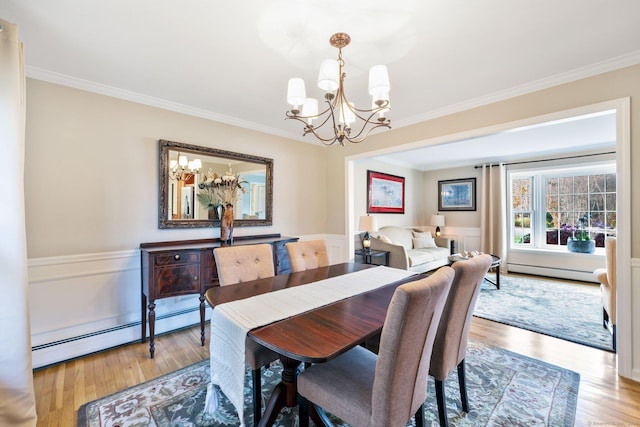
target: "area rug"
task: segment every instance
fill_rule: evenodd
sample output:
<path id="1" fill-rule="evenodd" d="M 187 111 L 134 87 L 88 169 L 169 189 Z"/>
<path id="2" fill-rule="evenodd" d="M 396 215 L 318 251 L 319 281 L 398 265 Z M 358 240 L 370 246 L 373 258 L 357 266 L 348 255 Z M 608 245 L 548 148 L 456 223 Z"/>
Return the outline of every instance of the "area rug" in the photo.
<path id="1" fill-rule="evenodd" d="M 466 360 L 467 385 L 470 405 L 470 413 L 461 413 L 456 372 L 445 381 L 448 411 L 450 426 L 462 427 L 481 426 L 538 426 L 561 427 L 574 425 L 576 406 L 580 377 L 577 373 L 502 349 L 485 346 L 471 340 Z M 121 427 L 144 426 L 170 427 L 181 426 L 239 426 L 239 421 L 233 407 L 223 394 L 219 392 L 219 408 L 212 416 L 204 416 L 203 411 L 207 385 L 209 381 L 209 362 L 207 360 L 164 376 L 83 405 L 78 409 L 78 427 Z M 267 399 L 280 377 L 282 369 L 278 362 L 263 371 L 262 399 Z M 433 381 L 431 377 L 428 384 L 428 396 L 425 408 L 426 426 L 439 426 Z M 298 425 L 297 408 L 285 408 L 278 417 L 275 424 L 279 427 L 294 427 Z M 250 371 L 245 378 L 245 419 L 248 426 L 253 425 L 250 389 Z M 333 418 L 335 427 L 347 427 L 341 420 Z M 414 426 L 413 419 L 407 426 Z"/>
<path id="2" fill-rule="evenodd" d="M 602 325 L 602 309 L 599 286 L 587 284 L 578 286 L 551 279 L 537 279 L 529 276 L 501 275 L 500 291 L 485 279 L 474 312 L 475 316 L 592 347 L 613 352 L 613 337 Z M 495 275 L 491 274 L 486 277 L 494 281 Z"/>

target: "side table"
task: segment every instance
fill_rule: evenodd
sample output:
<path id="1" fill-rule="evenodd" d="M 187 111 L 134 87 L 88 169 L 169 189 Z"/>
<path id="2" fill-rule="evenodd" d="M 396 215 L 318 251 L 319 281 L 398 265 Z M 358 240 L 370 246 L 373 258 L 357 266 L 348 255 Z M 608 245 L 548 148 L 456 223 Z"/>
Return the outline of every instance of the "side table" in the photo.
<path id="1" fill-rule="evenodd" d="M 496 280 L 495 282 L 485 277 L 484 280 L 485 280 L 495 286 L 499 291 L 500 287 L 500 266 L 502 261 L 500 257 L 496 255 L 490 254 L 492 258 L 492 261 L 489 268 L 489 272 L 491 269 L 495 269 L 496 276 Z M 449 257 L 449 266 L 455 262 L 464 260 L 469 258 L 463 257 L 459 254 L 454 254 Z"/>
<path id="2" fill-rule="evenodd" d="M 355 250 L 356 262 L 361 262 L 357 259 L 358 257 L 362 258 L 362 262 L 366 264 L 383 265 L 388 266 L 389 260 L 389 251 L 377 250 L 372 250 L 359 249 Z"/>

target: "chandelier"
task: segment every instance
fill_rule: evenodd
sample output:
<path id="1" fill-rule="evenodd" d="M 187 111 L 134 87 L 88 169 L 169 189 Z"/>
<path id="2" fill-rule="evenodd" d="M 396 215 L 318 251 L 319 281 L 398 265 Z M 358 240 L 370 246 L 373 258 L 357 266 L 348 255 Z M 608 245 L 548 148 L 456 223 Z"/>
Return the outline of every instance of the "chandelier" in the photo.
<path id="1" fill-rule="evenodd" d="M 286 119 L 292 119 L 297 120 L 304 124 L 304 136 L 311 133 L 326 145 L 333 145 L 337 140 L 343 147 L 346 141 L 353 143 L 358 143 L 363 141 L 373 129 L 383 127 L 390 128 L 390 120 L 383 115 L 390 109 L 389 93 L 390 86 L 387 68 L 383 65 L 375 65 L 369 71 L 369 93 L 372 97 L 372 105 L 370 109 L 360 109 L 347 99 L 344 89 L 344 82 L 346 75 L 343 71 L 344 62 L 342 58 L 342 48 L 350 44 L 350 36 L 345 33 L 336 33 L 330 39 L 330 44 L 338 49 L 338 60 L 328 59 L 324 60 L 321 65 L 317 83 L 319 88 L 325 91 L 324 98 L 328 108 L 318 114 L 318 100 L 314 98 L 307 98 L 304 80 L 300 78 L 291 78 L 288 83 L 287 100 L 294 108 L 286 112 Z M 313 120 L 318 120 L 319 124 L 313 125 Z M 360 130 L 353 130 L 357 126 Z"/>
<path id="2" fill-rule="evenodd" d="M 178 156 L 177 160 L 170 160 L 169 169 L 169 175 L 172 180 L 185 181 L 190 180 L 192 176 L 199 173 L 202 167 L 201 159 L 188 160 L 187 156 L 178 152 Z"/>

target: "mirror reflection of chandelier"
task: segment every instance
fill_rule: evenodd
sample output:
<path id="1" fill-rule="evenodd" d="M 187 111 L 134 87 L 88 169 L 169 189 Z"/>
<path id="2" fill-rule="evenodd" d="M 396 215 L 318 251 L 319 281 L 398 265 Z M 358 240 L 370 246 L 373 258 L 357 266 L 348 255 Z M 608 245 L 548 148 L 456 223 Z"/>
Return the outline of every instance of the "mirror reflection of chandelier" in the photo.
<path id="1" fill-rule="evenodd" d="M 321 65 L 317 83 L 319 88 L 325 91 L 324 98 L 328 108 L 318 114 L 318 100 L 314 98 L 307 98 L 304 80 L 300 78 L 291 78 L 288 83 L 287 100 L 294 108 L 286 112 L 286 119 L 295 119 L 305 124 L 303 136 L 311 133 L 326 145 L 331 145 L 337 141 L 344 147 L 345 140 L 354 143 L 362 142 L 372 130 L 381 127 L 390 128 L 390 120 L 383 115 L 390 109 L 389 93 L 390 85 L 386 65 L 374 65 L 369 71 L 369 93 L 372 97 L 372 109 L 364 109 L 356 108 L 354 103 L 348 101 L 344 89 L 344 80 L 346 75 L 343 71 L 344 64 L 341 49 L 349 44 L 350 36 L 345 33 L 336 33 L 330 39 L 330 44 L 338 49 L 338 60 L 328 59 L 324 60 Z M 323 137 L 319 132 L 324 125 L 328 131 Z M 314 125 L 313 120 L 318 120 L 320 124 Z M 359 130 L 353 130 L 357 126 Z"/>
<path id="2" fill-rule="evenodd" d="M 177 160 L 170 160 L 169 169 L 169 175 L 171 179 L 181 181 L 179 180 L 186 181 L 190 180 L 193 175 L 199 173 L 202 167 L 201 159 L 188 160 L 187 156 L 178 152 L 178 156 Z"/>

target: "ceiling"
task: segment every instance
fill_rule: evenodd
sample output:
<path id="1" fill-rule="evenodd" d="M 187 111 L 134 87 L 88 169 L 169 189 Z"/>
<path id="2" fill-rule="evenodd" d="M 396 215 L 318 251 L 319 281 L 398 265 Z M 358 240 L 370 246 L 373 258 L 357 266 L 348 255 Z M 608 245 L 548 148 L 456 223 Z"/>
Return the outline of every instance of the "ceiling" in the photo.
<path id="1" fill-rule="evenodd" d="M 27 76 L 312 143 L 310 137 L 303 138 L 300 123 L 284 120 L 287 81 L 291 77 L 305 78 L 308 96 L 322 96 L 315 85 L 319 64 L 323 58 L 336 58 L 337 52 L 327 41 L 334 32 L 343 31 L 351 34 L 351 44 L 343 49 L 347 97 L 361 107 L 370 103 L 367 91 L 367 69 L 379 63 L 387 64 L 391 81 L 391 124 L 396 128 L 640 62 L 640 0 L 618 0 L 614 3 L 598 0 L 475 1 L 463 0 L 358 0 L 342 1 L 246 0 L 240 1 L 176 0 L 0 0 L 0 18 L 19 24 L 19 35 L 24 44 Z M 411 160 L 437 156 L 445 163 L 447 153 L 456 153 L 458 162 L 462 153 L 477 155 L 469 146 L 460 150 L 447 146 L 436 152 L 400 156 L 394 161 L 426 167 Z M 576 123 L 568 122 L 540 128 L 558 132 L 573 124 L 572 134 L 584 143 L 586 136 L 578 133 L 589 120 L 608 122 L 605 116 L 595 116 Z M 514 144 L 515 131 L 506 143 L 512 159 L 525 154 L 514 150 L 527 144 Z M 551 141 L 550 152 L 560 152 L 572 138 Z M 595 146 L 609 138 L 600 131 L 586 134 Z M 475 139 L 472 147 L 483 147 L 486 140 Z M 540 141 L 531 128 L 525 136 Z"/>

